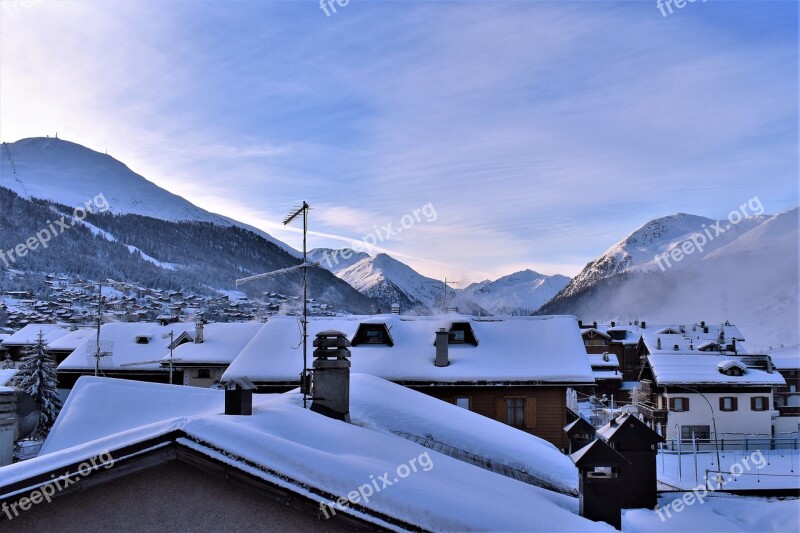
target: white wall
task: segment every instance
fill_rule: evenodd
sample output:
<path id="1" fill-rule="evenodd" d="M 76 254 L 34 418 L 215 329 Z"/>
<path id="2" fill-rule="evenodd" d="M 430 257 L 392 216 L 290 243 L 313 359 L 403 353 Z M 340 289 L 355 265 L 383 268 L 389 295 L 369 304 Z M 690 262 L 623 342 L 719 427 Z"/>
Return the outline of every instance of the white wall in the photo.
<path id="1" fill-rule="evenodd" d="M 668 415 L 668 426 L 666 430 L 666 439 L 680 437 L 680 429 L 675 426 L 692 425 L 707 425 L 713 434 L 715 425 L 712 421 L 712 409 L 716 424 L 717 433 L 746 433 L 771 434 L 772 428 L 771 405 L 772 407 L 772 393 L 703 393 L 711 405 L 711 409 L 701 395 L 688 392 L 669 393 L 666 397 L 679 397 L 688 398 L 690 410 L 685 412 L 676 412 L 670 411 Z M 730 412 L 720 411 L 720 397 L 738 397 L 738 410 Z M 751 411 L 751 398 L 757 396 L 767 396 L 770 409 L 763 411 Z"/>
<path id="2" fill-rule="evenodd" d="M 800 416 L 780 416 L 775 419 L 773 423 L 776 436 L 780 433 L 795 433 L 800 431 Z"/>

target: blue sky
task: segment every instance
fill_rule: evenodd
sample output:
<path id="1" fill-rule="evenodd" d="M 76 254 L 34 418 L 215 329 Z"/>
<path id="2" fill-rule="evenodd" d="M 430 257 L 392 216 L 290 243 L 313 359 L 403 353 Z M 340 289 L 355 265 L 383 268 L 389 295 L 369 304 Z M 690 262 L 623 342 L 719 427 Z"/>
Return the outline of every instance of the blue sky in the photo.
<path id="1" fill-rule="evenodd" d="M 209 210 L 250 223 L 297 247 L 301 242 L 295 227 L 286 231 L 279 222 L 299 199 L 312 204 L 310 245 L 339 247 L 388 224 L 398 227 L 403 216 L 432 203 L 437 220 L 417 222 L 380 246 L 427 275 L 472 281 L 529 268 L 548 274 L 572 274 L 649 219 L 681 211 L 720 219 L 756 194 L 770 214 L 798 205 L 798 2 L 697 0 L 664 18 L 653 1 L 616 2 L 402 2 L 353 0 L 327 17 L 316 1 L 246 2 L 3 1 L 0 10 L 0 137 L 4 141 L 51 134 L 112 154 L 149 179 Z"/>

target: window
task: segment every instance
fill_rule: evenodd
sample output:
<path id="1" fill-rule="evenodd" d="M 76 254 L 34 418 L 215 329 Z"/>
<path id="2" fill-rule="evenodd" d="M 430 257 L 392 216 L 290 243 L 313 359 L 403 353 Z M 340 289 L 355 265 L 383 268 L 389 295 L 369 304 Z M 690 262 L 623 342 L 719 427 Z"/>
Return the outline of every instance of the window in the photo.
<path id="1" fill-rule="evenodd" d="M 148 344 L 151 337 L 147 336 L 136 336 L 135 341 L 136 344 Z"/>
<path id="2" fill-rule="evenodd" d="M 206 368 L 202 368 L 197 370 L 197 378 L 202 379 L 208 379 L 211 377 L 210 373 L 210 369 Z"/>
<path id="3" fill-rule="evenodd" d="M 471 402 L 469 397 L 457 397 L 455 401 L 456 406 L 469 410 L 470 410 L 471 406 L 470 407 Z"/>
<path id="4" fill-rule="evenodd" d="M 689 411 L 689 399 L 684 397 L 678 397 L 674 398 L 669 398 L 669 410 L 675 412 L 682 412 Z"/>
<path id="5" fill-rule="evenodd" d="M 509 425 L 516 427 L 525 427 L 525 398 L 505 398 L 506 422 Z"/>
<path id="6" fill-rule="evenodd" d="M 383 332 L 379 329 L 370 329 L 365 332 L 365 343 L 370 344 L 384 344 L 383 336 Z"/>
<path id="7" fill-rule="evenodd" d="M 737 411 L 738 409 L 738 399 L 735 397 L 720 397 L 720 411 L 728 412 Z"/>
<path id="8" fill-rule="evenodd" d="M 769 407 L 768 403 L 770 399 L 767 397 L 751 397 L 751 411 L 766 411 Z"/>
<path id="9" fill-rule="evenodd" d="M 690 440 L 694 437 L 698 440 L 710 440 L 710 427 L 708 426 L 690 425 L 692 426 L 681 426 L 681 440 Z"/>
<path id="10" fill-rule="evenodd" d="M 448 342 L 452 344 L 457 343 L 465 343 L 465 330 L 455 330 L 449 332 L 449 337 Z"/>

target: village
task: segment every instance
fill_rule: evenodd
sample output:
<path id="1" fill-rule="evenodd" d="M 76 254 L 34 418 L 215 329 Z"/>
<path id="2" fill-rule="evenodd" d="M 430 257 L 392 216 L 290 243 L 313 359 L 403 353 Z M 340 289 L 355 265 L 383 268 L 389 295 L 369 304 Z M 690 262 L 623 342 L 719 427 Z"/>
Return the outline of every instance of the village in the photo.
<path id="1" fill-rule="evenodd" d="M 800 356 L 787 349 L 751 354 L 744 334 L 732 323 L 714 324 L 587 323 L 570 316 L 478 317 L 459 314 L 456 309 L 434 316 L 405 316 L 396 305 L 388 315 L 308 316 L 307 335 L 314 352 L 303 353 L 302 317 L 276 313 L 251 321 L 209 322 L 199 314 L 187 321 L 182 304 L 152 321 L 114 321 L 116 309 L 106 305 L 101 326 L 33 322 L 0 337 L 1 387 L 12 384 L 24 354 L 43 352 L 57 367 L 58 393 L 66 401 L 48 439 L 13 439 L 16 421 L 6 418 L 2 458 L 17 475 L 0 484 L 0 501 L 33 487 L 42 474 L 22 466 L 40 461 L 34 457 L 95 441 L 88 449 L 115 444 L 114 456 L 143 453 L 153 445 L 177 447 L 180 458 L 187 438 L 196 442 L 188 448 L 207 456 L 198 446 L 249 458 L 239 441 L 212 444 L 190 430 L 223 406 L 226 415 L 257 415 L 278 400 L 344 424 L 382 428 L 394 441 L 409 442 L 447 458 L 580 503 L 572 512 L 623 530 L 623 517 L 634 524 L 644 508 L 661 518 L 670 508 L 659 507 L 658 498 L 688 492 L 719 478 L 718 494 L 796 496 L 800 481 L 797 469 L 800 420 Z M 417 503 L 410 515 L 389 506 L 354 505 L 346 493 L 335 490 L 338 480 L 314 496 L 302 495 L 325 505 L 308 513 L 308 502 L 299 506 L 307 517 L 329 521 L 353 520 L 389 528 L 474 527 L 441 510 L 432 522 L 420 522 L 416 512 L 435 512 Z M 296 487 L 275 487 L 273 476 L 257 481 L 293 501 Z M 245 463 L 286 477 L 286 471 L 267 461 L 248 459 Z M 757 453 L 768 462 L 745 472 L 738 462 Z M 64 460 L 74 463 L 90 458 L 85 450 Z M 174 429 L 141 431 L 158 421 Z M 176 468 L 161 450 L 160 468 Z M 301 475 L 290 479 L 304 486 L 310 481 Z M 506 526 L 511 527 L 521 517 L 512 513 Z M 569 521 L 561 525 L 570 531 L 580 526 Z M 171 424 L 177 415 L 191 422 Z"/>

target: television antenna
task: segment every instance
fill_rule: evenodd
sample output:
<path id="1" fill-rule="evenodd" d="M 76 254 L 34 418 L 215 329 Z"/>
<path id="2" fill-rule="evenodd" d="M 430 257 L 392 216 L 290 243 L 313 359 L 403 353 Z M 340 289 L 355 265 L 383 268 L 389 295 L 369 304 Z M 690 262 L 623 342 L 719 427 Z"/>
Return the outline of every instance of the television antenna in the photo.
<path id="1" fill-rule="evenodd" d="M 428 284 L 437 284 L 441 283 L 442 288 L 443 292 L 442 297 L 443 308 L 446 313 L 448 306 L 447 293 L 447 289 L 448 285 L 456 285 L 460 283 L 456 281 L 447 281 L 447 277 L 442 281 L 437 281 L 425 282 Z"/>
<path id="2" fill-rule="evenodd" d="M 102 350 L 100 338 L 100 332 L 102 320 L 102 302 L 103 304 L 102 291 L 103 283 L 102 281 L 98 283 L 97 317 L 96 332 L 96 347 L 94 355 L 95 361 L 95 371 L 94 376 L 98 377 L 99 373 L 100 359 L 103 357 L 108 357 L 113 354 L 107 350 Z"/>
<path id="3" fill-rule="evenodd" d="M 301 375 L 301 390 L 303 394 L 303 404 L 305 409 L 307 406 L 308 387 L 306 385 L 309 373 L 307 363 L 307 344 L 308 332 L 307 328 L 308 320 L 307 289 L 307 271 L 309 267 L 320 268 L 317 264 L 309 263 L 307 259 L 307 244 L 308 214 L 310 207 L 304 200 L 301 205 L 296 207 L 286 216 L 282 222 L 285 227 L 301 215 L 303 219 L 303 262 L 299 265 L 261 274 L 235 280 L 235 285 L 237 288 L 242 285 L 249 282 L 273 277 L 302 270 L 303 274 L 303 309 L 302 330 L 303 360 L 303 369 Z"/>

